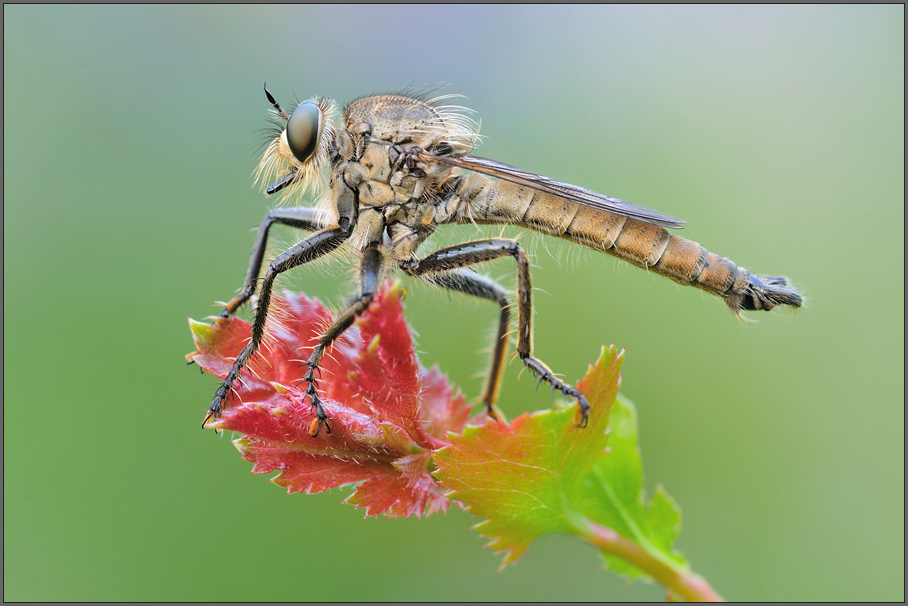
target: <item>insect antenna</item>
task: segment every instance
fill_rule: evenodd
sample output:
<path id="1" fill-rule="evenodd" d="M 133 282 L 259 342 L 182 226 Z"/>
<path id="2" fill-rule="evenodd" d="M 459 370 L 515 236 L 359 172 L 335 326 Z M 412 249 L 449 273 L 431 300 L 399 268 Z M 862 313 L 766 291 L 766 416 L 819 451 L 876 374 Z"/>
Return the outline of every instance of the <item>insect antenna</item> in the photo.
<path id="1" fill-rule="evenodd" d="M 280 117 L 286 121 L 289 120 L 289 115 L 284 111 L 271 94 L 267 89 L 267 85 L 263 82 L 264 91 L 268 100 L 274 108 Z"/>

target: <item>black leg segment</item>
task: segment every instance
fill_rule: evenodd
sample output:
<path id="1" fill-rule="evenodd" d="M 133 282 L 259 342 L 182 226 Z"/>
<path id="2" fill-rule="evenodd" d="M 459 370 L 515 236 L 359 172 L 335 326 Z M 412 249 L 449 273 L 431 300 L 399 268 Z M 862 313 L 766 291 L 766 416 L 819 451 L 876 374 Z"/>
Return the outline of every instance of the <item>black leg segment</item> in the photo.
<path id="1" fill-rule="evenodd" d="M 506 290 L 495 281 L 469 270 L 454 270 L 436 273 L 417 273 L 411 269 L 408 263 L 402 263 L 402 269 L 410 275 L 418 277 L 433 284 L 458 292 L 490 300 L 496 302 L 500 308 L 500 320 L 488 376 L 481 398 L 489 415 L 495 418 L 499 418 L 494 405 L 497 400 L 505 360 L 508 348 L 508 335 L 510 319 L 510 306 Z"/>
<path id="2" fill-rule="evenodd" d="M 588 419 L 589 404 L 579 391 L 557 378 L 547 366 L 532 355 L 532 332 L 531 283 L 528 258 L 524 250 L 516 241 L 504 239 L 488 239 L 452 246 L 437 251 L 421 260 L 410 260 L 401 264 L 407 272 L 416 275 L 446 272 L 506 256 L 512 256 L 517 264 L 518 341 L 517 346 L 518 354 L 524 364 L 539 380 L 549 383 L 553 388 L 577 399 L 581 414 L 580 427 L 586 426 Z"/>
<path id="3" fill-rule="evenodd" d="M 232 368 L 214 397 L 202 427 L 211 419 L 219 416 L 228 392 L 242 369 L 257 350 L 263 338 L 274 280 L 280 273 L 314 260 L 338 248 L 351 234 L 351 227 L 348 222 L 345 226 L 321 231 L 316 233 L 288 250 L 272 261 L 262 282 L 260 294 L 255 311 L 250 341 L 238 355 Z"/>
<path id="4" fill-rule="evenodd" d="M 265 252 L 270 228 L 273 224 L 280 224 L 311 232 L 320 230 L 325 227 L 318 222 L 315 209 L 301 207 L 300 208 L 274 209 L 269 211 L 259 230 L 253 247 L 253 251 L 246 277 L 243 290 L 236 296 L 228 302 L 220 317 L 227 317 L 235 313 L 237 309 L 248 301 L 255 292 L 256 282 L 260 273 Z"/>
<path id="5" fill-rule="evenodd" d="M 310 433 L 314 437 L 318 436 L 324 425 L 330 434 L 331 429 L 327 422 L 328 417 L 323 408 L 317 393 L 317 384 L 316 375 L 320 362 L 326 351 L 336 339 L 340 337 L 353 323 L 357 317 L 367 309 L 379 287 L 383 264 L 383 256 L 377 246 L 369 246 L 364 250 L 360 273 L 360 294 L 349 303 L 347 307 L 320 338 L 318 343 L 314 348 L 307 363 L 308 371 L 302 380 L 308 383 L 306 393 L 310 399 L 310 404 L 316 409 L 317 425 Z"/>

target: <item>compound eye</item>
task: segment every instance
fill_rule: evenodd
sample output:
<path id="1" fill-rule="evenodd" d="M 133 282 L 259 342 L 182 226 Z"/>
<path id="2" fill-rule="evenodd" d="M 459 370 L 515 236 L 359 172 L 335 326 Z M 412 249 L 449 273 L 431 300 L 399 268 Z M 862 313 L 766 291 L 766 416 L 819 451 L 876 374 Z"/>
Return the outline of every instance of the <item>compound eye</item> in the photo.
<path id="1" fill-rule="evenodd" d="M 315 151 L 318 141 L 319 119 L 319 110 L 314 100 L 307 100 L 302 103 L 294 110 L 289 119 L 286 128 L 287 141 L 290 149 L 296 158 L 301 162 L 305 162 Z"/>

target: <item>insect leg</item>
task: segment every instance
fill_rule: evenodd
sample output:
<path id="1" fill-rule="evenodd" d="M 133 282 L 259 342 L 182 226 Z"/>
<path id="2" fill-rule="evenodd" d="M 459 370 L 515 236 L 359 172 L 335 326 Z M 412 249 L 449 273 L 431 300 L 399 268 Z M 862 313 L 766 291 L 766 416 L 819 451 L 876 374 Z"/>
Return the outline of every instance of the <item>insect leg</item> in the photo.
<path id="1" fill-rule="evenodd" d="M 499 418 L 494 405 L 499 393 L 501 379 L 508 347 L 508 334 L 510 318 L 510 308 L 506 290 L 495 281 L 469 270 L 440 272 L 429 276 L 424 275 L 430 270 L 412 270 L 404 263 L 403 270 L 407 273 L 448 289 L 497 302 L 500 307 L 500 320 L 488 378 L 481 398 L 489 415 L 494 418 Z"/>
<path id="2" fill-rule="evenodd" d="M 360 294 L 349 303 L 347 307 L 319 339 L 318 344 L 314 347 L 309 359 L 306 363 L 308 370 L 303 380 L 308 383 L 306 393 L 310 398 L 310 404 L 315 407 L 318 424 L 310 434 L 316 438 L 325 424 L 330 434 L 330 427 L 327 423 L 327 417 L 317 393 L 317 383 L 315 374 L 327 348 L 352 325 L 356 317 L 364 312 L 372 301 L 380 283 L 383 261 L 383 257 L 377 245 L 373 245 L 364 249 L 360 272 Z"/>
<path id="3" fill-rule="evenodd" d="M 415 259 L 405 262 L 409 267 L 409 271 L 417 274 L 443 272 L 493 260 L 505 256 L 513 256 L 517 264 L 518 330 L 517 352 L 524 364 L 541 381 L 545 381 L 563 393 L 577 399 L 581 415 L 580 427 L 586 426 L 588 419 L 589 404 L 579 391 L 557 378 L 547 366 L 532 355 L 532 335 L 531 282 L 529 270 L 529 260 L 523 249 L 516 241 L 504 239 L 489 239 L 457 245 L 441 249 L 421 260 Z"/>
<path id="4" fill-rule="evenodd" d="M 220 415 L 227 394 L 242 369 L 257 350 L 263 338 L 273 283 L 278 274 L 316 259 L 336 249 L 352 232 L 352 225 L 346 221 L 343 226 L 318 232 L 289 249 L 272 261 L 263 280 L 252 327 L 251 339 L 237 357 L 232 368 L 214 397 L 203 426 L 212 418 Z"/>
<path id="5" fill-rule="evenodd" d="M 254 293 L 266 249 L 268 235 L 270 227 L 276 223 L 308 231 L 317 231 L 325 227 L 318 222 L 315 209 L 302 207 L 298 208 L 274 209 L 269 211 L 260 227 L 253 247 L 253 251 L 246 277 L 243 290 L 236 296 L 228 302 L 224 310 L 220 315 L 225 318 L 233 314 L 237 309 L 248 301 Z"/>

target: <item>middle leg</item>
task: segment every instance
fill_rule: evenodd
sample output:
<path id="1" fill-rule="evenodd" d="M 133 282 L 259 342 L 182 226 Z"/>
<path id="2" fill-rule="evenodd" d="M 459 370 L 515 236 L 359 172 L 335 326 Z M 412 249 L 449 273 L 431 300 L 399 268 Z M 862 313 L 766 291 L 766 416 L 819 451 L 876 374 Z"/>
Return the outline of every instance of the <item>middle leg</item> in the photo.
<path id="1" fill-rule="evenodd" d="M 401 265 L 406 267 L 405 271 L 414 275 L 445 272 L 496 259 L 505 256 L 512 256 L 517 263 L 518 333 L 517 353 L 525 365 L 539 380 L 549 383 L 553 388 L 577 399 L 581 415 L 580 427 L 585 427 L 588 421 L 589 405 L 584 396 L 576 389 L 556 377 L 549 367 L 532 355 L 532 336 L 531 281 L 529 271 L 529 260 L 523 249 L 516 241 L 504 239 L 488 239 L 457 245 L 441 249 L 424 258 L 405 261 Z"/>

